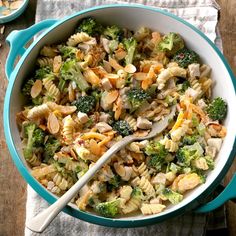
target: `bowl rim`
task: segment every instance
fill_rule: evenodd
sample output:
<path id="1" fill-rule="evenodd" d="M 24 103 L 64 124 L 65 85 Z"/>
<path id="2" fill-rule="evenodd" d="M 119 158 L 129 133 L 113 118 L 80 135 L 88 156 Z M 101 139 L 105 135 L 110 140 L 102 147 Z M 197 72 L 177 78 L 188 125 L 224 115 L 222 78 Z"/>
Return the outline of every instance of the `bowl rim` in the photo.
<path id="1" fill-rule="evenodd" d="M 23 0 L 23 2 L 21 6 L 17 9 L 12 11 L 9 15 L 3 16 L 5 15 L 0 15 L 0 22 L 2 23 L 6 23 L 15 19 L 23 13 L 29 2 L 29 0 Z"/>
<path id="2" fill-rule="evenodd" d="M 109 5 L 105 5 L 89 8 L 75 13 L 60 20 L 46 30 L 33 42 L 19 61 L 11 75 L 9 81 L 4 102 L 4 130 L 7 144 L 12 158 L 19 171 L 26 181 L 38 194 L 51 204 L 55 202 L 57 198 L 38 182 L 30 173 L 18 154 L 11 135 L 10 120 L 10 102 L 12 89 L 17 75 L 22 64 L 29 53 L 40 40 L 54 28 L 73 18 L 86 13 L 109 8 L 139 8 L 159 13 L 169 17 L 182 23 L 200 35 L 218 55 L 226 68 L 231 79 L 234 89 L 235 94 L 236 92 L 236 80 L 230 67 L 223 55 L 213 42 L 197 28 L 179 17 L 158 8 L 137 4 L 113 4 Z M 200 203 L 202 199 L 208 195 L 214 190 L 225 175 L 230 167 L 236 153 L 236 138 L 235 136 L 232 149 L 225 165 L 215 180 L 200 194 L 188 203 L 172 212 L 159 216 L 160 215 L 155 215 L 151 218 L 130 219 L 108 218 L 92 214 L 88 212 L 83 212 L 78 209 L 76 209 L 72 206 L 67 206 L 63 211 L 73 216 L 85 221 L 103 226 L 128 228 L 133 227 L 139 227 L 156 223 L 184 213 L 195 207 Z"/>

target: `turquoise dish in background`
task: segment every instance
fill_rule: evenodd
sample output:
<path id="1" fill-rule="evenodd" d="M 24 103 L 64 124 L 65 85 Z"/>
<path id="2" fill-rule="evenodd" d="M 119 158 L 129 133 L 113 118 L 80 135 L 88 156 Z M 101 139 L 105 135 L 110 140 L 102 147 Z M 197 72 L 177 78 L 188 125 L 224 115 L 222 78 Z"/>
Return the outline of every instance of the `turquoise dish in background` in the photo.
<path id="1" fill-rule="evenodd" d="M 25 10 L 29 2 L 29 0 L 24 0 L 22 4 L 18 9 L 12 10 L 11 9 L 11 13 L 8 15 L 3 15 L 2 12 L 7 9 L 5 6 L 0 7 L 0 24 L 6 23 L 12 21 L 21 15 Z"/>

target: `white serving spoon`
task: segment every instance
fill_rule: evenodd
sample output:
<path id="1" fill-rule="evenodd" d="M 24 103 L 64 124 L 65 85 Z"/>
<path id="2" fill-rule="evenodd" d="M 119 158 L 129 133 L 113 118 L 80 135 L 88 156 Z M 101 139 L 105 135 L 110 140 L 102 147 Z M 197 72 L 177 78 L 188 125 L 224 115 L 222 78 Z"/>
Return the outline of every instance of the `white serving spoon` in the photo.
<path id="1" fill-rule="evenodd" d="M 26 227 L 33 231 L 38 232 L 43 232 L 46 228 L 58 214 L 71 200 L 78 192 L 102 167 L 112 156 L 114 154 L 128 144 L 134 141 L 139 141 L 152 138 L 158 134 L 165 130 L 169 123 L 169 120 L 173 118 L 176 110 L 176 106 L 172 106 L 170 114 L 168 115 L 162 120 L 153 124 L 151 132 L 146 136 L 142 137 L 138 137 L 134 135 L 127 136 L 118 142 L 109 149 L 77 182 L 62 196 L 53 204 L 42 212 L 33 218 L 26 222 Z"/>

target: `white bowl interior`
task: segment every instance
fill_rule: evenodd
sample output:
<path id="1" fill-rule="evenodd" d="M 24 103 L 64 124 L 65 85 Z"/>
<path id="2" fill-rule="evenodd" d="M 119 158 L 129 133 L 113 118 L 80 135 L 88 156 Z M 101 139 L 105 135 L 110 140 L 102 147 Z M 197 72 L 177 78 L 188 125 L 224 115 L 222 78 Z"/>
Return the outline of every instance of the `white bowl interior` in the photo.
<path id="1" fill-rule="evenodd" d="M 117 7 L 115 8 L 110 8 L 100 9 L 77 16 L 61 24 L 55 28 L 35 45 L 34 49 L 30 52 L 21 67 L 16 79 L 12 93 L 10 105 L 10 119 L 11 131 L 15 146 L 24 163 L 26 164 L 23 157 L 21 149 L 21 143 L 18 130 L 15 121 L 16 113 L 21 110 L 24 101 L 20 98 L 20 88 L 24 79 L 28 76 L 29 72 L 33 70 L 33 63 L 35 60 L 41 47 L 46 44 L 58 43 L 67 39 L 72 33 L 77 24 L 78 20 L 87 16 L 93 16 L 103 23 L 115 24 L 135 30 L 141 26 L 145 26 L 162 33 L 173 32 L 178 32 L 184 39 L 188 47 L 196 51 L 200 56 L 203 62 L 211 66 L 212 68 L 212 77 L 215 82 L 213 96 L 218 96 L 222 97 L 227 101 L 228 107 L 228 114 L 225 123 L 228 132 L 221 149 L 216 159 L 215 169 L 209 173 L 206 183 L 186 194 L 183 201 L 175 206 L 170 206 L 162 213 L 157 215 L 164 215 L 176 210 L 190 202 L 208 188 L 217 177 L 224 167 L 232 148 L 236 134 L 235 124 L 236 112 L 235 106 L 236 100 L 234 88 L 228 72 L 223 62 L 213 48 L 209 45 L 207 41 L 196 32 L 181 22 L 161 13 L 146 9 L 140 8 L 124 8 Z M 123 217 L 122 219 L 132 220 L 144 217 L 140 215 L 141 216 Z M 147 218 L 152 218 L 156 216 L 144 216 Z"/>

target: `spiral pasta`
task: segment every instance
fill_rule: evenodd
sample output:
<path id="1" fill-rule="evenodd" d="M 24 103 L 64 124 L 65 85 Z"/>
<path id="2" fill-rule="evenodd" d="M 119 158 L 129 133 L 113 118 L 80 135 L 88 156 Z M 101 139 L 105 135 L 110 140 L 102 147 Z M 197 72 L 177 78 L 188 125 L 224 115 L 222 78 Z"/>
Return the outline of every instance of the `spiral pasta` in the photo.
<path id="1" fill-rule="evenodd" d="M 73 141 L 73 137 L 75 130 L 75 123 L 71 117 L 70 115 L 69 115 L 65 117 L 63 127 L 62 134 L 63 132 L 64 142 L 67 144 L 71 144 Z"/>
<path id="2" fill-rule="evenodd" d="M 47 95 L 51 98 L 52 98 L 56 101 L 58 101 L 60 98 L 60 92 L 59 90 L 53 82 L 53 77 L 49 77 L 49 76 L 43 79 L 43 84 L 45 88 L 47 91 Z"/>
<path id="3" fill-rule="evenodd" d="M 159 204 L 142 204 L 141 208 L 140 209 L 144 215 L 157 214 L 163 211 L 166 207 L 165 205 Z"/>
<path id="4" fill-rule="evenodd" d="M 83 32 L 78 32 L 80 33 L 77 33 L 73 35 L 68 39 L 67 44 L 69 46 L 76 46 L 77 44 L 91 40 L 91 38 L 88 34 Z"/>

